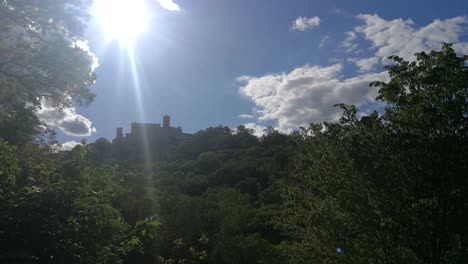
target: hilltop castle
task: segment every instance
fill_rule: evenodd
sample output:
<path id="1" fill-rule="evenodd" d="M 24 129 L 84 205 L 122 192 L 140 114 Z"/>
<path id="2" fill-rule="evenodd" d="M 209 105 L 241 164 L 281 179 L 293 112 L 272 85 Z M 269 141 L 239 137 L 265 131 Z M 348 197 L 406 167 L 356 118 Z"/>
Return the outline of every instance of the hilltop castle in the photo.
<path id="1" fill-rule="evenodd" d="M 170 127 L 170 115 L 164 115 L 163 120 L 163 124 L 157 123 L 141 123 L 133 122 L 131 125 L 131 129 L 130 133 L 126 133 L 124 137 L 123 132 L 123 128 L 116 128 L 116 138 L 111 142 L 114 144 L 118 144 L 126 142 L 132 142 L 134 143 L 144 141 L 148 144 L 154 143 L 158 141 L 169 141 L 180 140 L 185 138 L 191 134 L 183 133 L 181 127 Z"/>
<path id="2" fill-rule="evenodd" d="M 170 116 L 164 114 L 162 126 L 160 123 L 141 123 L 133 122 L 129 133 L 125 133 L 125 137 L 121 127 L 116 129 L 116 137 L 112 142 L 111 149 L 112 147 L 113 156 L 118 159 L 138 160 L 147 159 L 163 159 L 171 149 L 178 145 L 179 141 L 180 142 L 191 135 L 187 133 L 183 133 L 181 127 L 172 127 L 170 123 Z"/>

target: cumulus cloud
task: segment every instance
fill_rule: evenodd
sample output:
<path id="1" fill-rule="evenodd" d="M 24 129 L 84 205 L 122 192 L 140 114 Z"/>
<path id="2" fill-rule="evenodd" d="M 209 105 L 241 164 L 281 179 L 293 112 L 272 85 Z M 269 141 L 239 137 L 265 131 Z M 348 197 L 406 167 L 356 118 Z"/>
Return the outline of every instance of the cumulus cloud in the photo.
<path id="1" fill-rule="evenodd" d="M 99 64 L 97 56 L 92 52 L 91 52 L 88 41 L 86 40 L 77 40 L 74 42 L 74 46 L 81 49 L 82 50 L 87 53 L 90 58 L 92 62 L 91 66 L 93 73 L 98 66 L 99 68 Z"/>
<path id="2" fill-rule="evenodd" d="M 376 64 L 377 65 L 379 63 L 380 59 L 377 57 L 372 57 L 368 58 L 360 59 L 354 61 L 360 72 L 365 72 L 369 71 L 374 70 Z"/>
<path id="3" fill-rule="evenodd" d="M 419 28 L 415 28 L 412 19 L 407 20 L 397 19 L 389 21 L 381 18 L 377 15 L 360 14 L 356 17 L 366 24 L 355 28 L 355 31 L 364 35 L 365 39 L 369 40 L 377 50 L 375 55 L 379 57 L 386 57 L 392 55 L 397 55 L 406 58 L 413 58 L 415 52 L 441 49 L 440 48 L 443 42 L 458 43 L 463 33 L 463 25 L 468 23 L 468 17 L 455 17 L 450 19 L 442 20 L 436 19 L 431 23 L 424 27 Z M 465 44 L 454 46 L 461 52 L 468 53 L 468 50 Z"/>
<path id="4" fill-rule="evenodd" d="M 173 0 L 157 0 L 157 1 L 160 5 L 163 8 L 172 11 L 180 11 L 180 9 L 179 5 L 173 2 Z"/>
<path id="5" fill-rule="evenodd" d="M 320 18 L 317 16 L 315 16 L 311 18 L 303 17 L 299 17 L 294 20 L 292 24 L 292 29 L 295 30 L 302 31 L 306 31 L 314 28 L 319 26 L 320 22 Z"/>
<path id="6" fill-rule="evenodd" d="M 347 103 L 359 106 L 374 100 L 377 95 L 377 88 L 369 86 L 369 82 L 377 80 L 387 81 L 389 75 L 385 72 L 359 75 L 353 78 L 343 79 L 339 77 L 343 69 L 343 65 L 339 63 L 325 67 L 316 65 L 312 66 L 307 65 L 295 69 L 289 73 L 271 74 L 259 77 L 245 76 L 239 77 L 238 81 L 245 83 L 240 89 L 240 93 L 250 99 L 257 105 L 258 120 L 277 120 L 279 130 L 285 130 L 302 126 L 306 126 L 311 122 L 334 121 L 340 116 L 340 110 L 332 106 L 338 103 Z"/>
<path id="7" fill-rule="evenodd" d="M 72 150 L 75 146 L 80 145 L 81 145 L 81 143 L 74 141 L 67 141 L 69 142 L 61 143 L 61 148 L 59 150 L 63 151 L 67 151 Z"/>
<path id="8" fill-rule="evenodd" d="M 242 82 L 239 92 L 253 101 L 256 106 L 255 117 L 260 121 L 272 120 L 277 121 L 277 130 L 286 131 L 301 126 L 307 126 L 311 122 L 334 121 L 340 116 L 340 110 L 331 105 L 339 103 L 355 104 L 358 108 L 364 107 L 370 103 L 375 106 L 375 99 L 379 88 L 369 87 L 369 83 L 376 80 L 388 81 L 389 77 L 386 72 L 372 72 L 387 62 L 386 58 L 391 55 L 397 55 L 409 60 L 414 59 L 414 53 L 422 51 L 439 50 L 443 42 L 457 43 L 453 47 L 458 53 L 468 54 L 468 42 L 461 42 L 460 40 L 468 23 L 468 17 L 458 17 L 442 20 L 437 19 L 423 27 L 416 27 L 411 19 L 405 20 L 400 19 L 390 20 L 381 19 L 378 15 L 361 14 L 356 17 L 363 23 L 346 33 L 346 39 L 339 44 L 345 53 L 354 55 L 354 58 L 331 58 L 332 66 L 306 65 L 295 69 L 288 73 L 268 74 L 260 77 L 246 76 L 239 77 L 238 81 Z M 342 78 L 344 61 L 355 63 L 359 69 L 352 78 Z M 293 28 L 302 31 L 309 29 L 308 19 L 300 17 L 293 24 Z M 366 57 L 356 58 L 356 54 L 364 52 L 362 40 L 370 41 L 372 54 Z M 318 17 L 315 26 L 320 25 Z M 256 123 L 249 123 L 252 128 Z"/>
<path id="9" fill-rule="evenodd" d="M 257 137 L 260 137 L 264 135 L 265 133 L 265 131 L 263 131 L 267 128 L 264 126 L 262 126 L 255 123 L 244 123 L 246 124 L 242 124 L 248 129 L 252 129 L 253 130 L 253 134 Z"/>
<path id="10" fill-rule="evenodd" d="M 415 59 L 414 54 L 421 51 L 439 50 L 443 42 L 450 43 L 456 43 L 453 48 L 458 52 L 468 54 L 468 43 L 459 41 L 464 33 L 464 25 L 468 23 L 468 18 L 461 16 L 443 20 L 436 19 L 431 23 L 425 26 L 419 28 L 415 27 L 414 23 L 411 19 L 405 20 L 401 19 L 387 20 L 381 18 L 377 15 L 361 14 L 356 17 L 365 23 L 354 28 L 354 31 L 348 32 L 348 36 L 342 45 L 349 51 L 358 46 L 354 41 L 356 38 L 356 34 L 362 35 L 364 39 L 370 41 L 373 49 L 375 49 L 374 57 L 355 60 L 356 65 L 363 71 L 371 70 L 380 61 L 385 63 L 388 56 L 397 55 L 406 59 Z"/>
<path id="11" fill-rule="evenodd" d="M 97 131 L 92 125 L 92 122 L 84 116 L 77 114 L 75 108 L 66 108 L 59 110 L 51 106 L 51 104 L 45 100 L 42 100 L 42 104 L 41 109 L 37 110 L 36 114 L 40 120 L 44 121 L 47 125 L 54 126 L 58 128 L 64 133 L 71 136 L 83 137 L 84 136 L 89 136 Z"/>

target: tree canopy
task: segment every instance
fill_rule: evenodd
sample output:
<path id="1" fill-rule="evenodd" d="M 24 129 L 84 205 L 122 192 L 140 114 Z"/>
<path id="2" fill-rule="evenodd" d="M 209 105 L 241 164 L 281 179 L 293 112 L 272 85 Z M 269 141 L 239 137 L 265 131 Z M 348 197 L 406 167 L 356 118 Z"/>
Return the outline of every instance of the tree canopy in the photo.
<path id="1" fill-rule="evenodd" d="M 87 9 L 91 1 L 32 1 L 28 0 L 14 1 L 0 1 L 0 92 L 2 96 L 0 100 L 0 136 L 6 140 L 14 142 L 22 142 L 44 131 L 42 126 L 33 113 L 37 109 L 41 107 L 41 102 L 46 101 L 56 108 L 71 107 L 73 102 L 82 105 L 89 104 L 95 96 L 89 89 L 95 80 L 94 71 L 97 62 L 93 54 L 88 50 L 86 42 L 81 40 L 88 16 Z M 21 126 L 17 124 L 26 124 Z"/>
<path id="2" fill-rule="evenodd" d="M 388 83 L 376 81 L 370 85 L 380 87 L 378 99 L 386 103 L 385 113 L 375 113 L 358 119 L 357 110 L 354 106 L 340 105 L 344 111 L 340 124 L 313 124 L 302 132 L 294 172 L 283 190 L 285 201 L 276 222 L 279 228 L 290 238 L 283 241 L 281 246 L 291 263 L 307 263 L 312 259 L 322 262 L 365 263 L 373 262 L 384 263 L 463 263 L 468 261 L 466 226 L 468 193 L 466 172 L 468 168 L 467 105 L 468 69 L 466 65 L 467 56 L 458 57 L 448 43 L 441 50 L 416 54 L 416 61 L 410 62 L 396 56 L 390 57 L 395 63 L 385 67 L 391 78 Z"/>

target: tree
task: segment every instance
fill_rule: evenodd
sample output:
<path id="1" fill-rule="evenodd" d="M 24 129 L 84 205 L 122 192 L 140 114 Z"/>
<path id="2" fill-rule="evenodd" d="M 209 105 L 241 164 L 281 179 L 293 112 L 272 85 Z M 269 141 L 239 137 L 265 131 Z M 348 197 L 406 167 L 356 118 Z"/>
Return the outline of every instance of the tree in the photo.
<path id="1" fill-rule="evenodd" d="M 339 123 L 313 124 L 298 136 L 299 153 L 294 162 L 294 173 L 283 189 L 284 202 L 282 211 L 275 221 L 278 228 L 289 238 L 283 242 L 280 248 L 290 263 L 306 263 L 313 258 L 316 262 L 367 263 L 463 263 L 468 261 L 467 228 L 468 181 L 465 175 L 468 168 L 467 105 L 468 70 L 466 66 L 467 56 L 458 57 L 449 44 L 445 44 L 440 51 L 416 53 L 416 61 L 410 62 L 395 56 L 390 57 L 395 63 L 385 67 L 390 76 L 390 82 L 374 82 L 370 85 L 380 87 L 378 99 L 388 104 L 382 116 L 376 112 L 366 117 L 358 118 L 358 110 L 353 106 L 341 104 L 344 114 Z"/>
<path id="2" fill-rule="evenodd" d="M 37 109 L 41 106 L 41 101 L 46 100 L 56 108 L 70 107 L 74 102 L 80 105 L 85 105 L 93 101 L 94 95 L 89 89 L 95 78 L 93 71 L 96 63 L 94 57 L 87 47 L 86 43 L 81 40 L 88 16 L 87 9 L 91 1 L 67 1 L 63 0 L 57 1 L 48 0 L 40 1 L 24 0 L 16 1 L 6 0 L 0 2 L 0 95 L 0 126 L 3 128 L 0 133 L 0 137 L 15 141 L 10 135 L 17 134 L 29 139 L 42 131 L 41 125 L 33 113 Z M 10 132 L 16 128 L 11 124 L 25 123 L 23 128 Z"/>
<path id="3" fill-rule="evenodd" d="M 416 54 L 416 61 L 408 62 L 396 56 L 389 57 L 397 63 L 386 67 L 391 79 L 389 83 L 375 82 L 370 84 L 381 88 L 378 99 L 388 103 L 383 119 L 389 123 L 388 128 L 396 133 L 399 145 L 407 151 L 400 154 L 398 161 L 400 165 L 399 171 L 412 179 L 411 186 L 418 190 L 414 195 L 414 209 L 411 213 L 418 217 L 418 221 L 405 225 L 403 230 L 421 239 L 420 243 L 411 246 L 412 250 L 416 251 L 424 261 L 429 263 L 468 262 L 468 230 L 464 224 L 467 220 L 468 182 L 465 175 L 468 168 L 468 69 L 467 65 L 468 55 L 458 57 L 450 44 L 443 44 L 441 51 L 422 52 Z"/>
<path id="4" fill-rule="evenodd" d="M 372 86 L 380 87 L 378 99 L 387 103 L 384 119 L 389 122 L 395 127 L 401 128 L 403 132 L 423 135 L 433 138 L 451 136 L 455 136 L 459 138 L 465 138 L 468 127 L 468 107 L 467 103 L 468 91 L 468 68 L 466 64 L 468 54 L 458 57 L 450 44 L 443 44 L 441 51 L 436 51 L 416 53 L 416 61 L 410 62 L 396 56 L 388 57 L 396 63 L 385 67 L 391 78 L 390 82 L 372 82 Z"/>
<path id="5" fill-rule="evenodd" d="M 115 178 L 113 167 L 91 168 L 86 160 L 88 153 L 84 147 L 78 147 L 66 154 L 49 152 L 40 145 L 32 144 L 19 148 L 0 140 L 0 223 L 2 227 L 0 231 L 0 262 L 5 263 L 121 263 L 123 256 L 136 246 L 131 243 L 133 234 L 129 225 L 123 221 L 121 214 L 113 205 L 114 200 L 122 193 L 123 189 Z"/>

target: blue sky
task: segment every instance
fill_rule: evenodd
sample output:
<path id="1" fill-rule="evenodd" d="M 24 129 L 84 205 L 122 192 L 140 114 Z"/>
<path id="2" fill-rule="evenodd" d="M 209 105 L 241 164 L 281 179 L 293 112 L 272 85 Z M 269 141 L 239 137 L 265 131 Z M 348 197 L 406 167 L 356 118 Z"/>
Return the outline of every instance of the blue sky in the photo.
<path id="1" fill-rule="evenodd" d="M 373 80 L 384 80 L 388 77 L 382 70 L 386 55 L 396 54 L 410 58 L 415 51 L 440 48 L 442 41 L 457 42 L 457 52 L 468 54 L 468 10 L 466 2 L 461 0 L 441 1 L 378 1 L 246 0 L 172 0 L 181 10 L 168 10 L 159 5 L 169 0 L 146 0 L 148 11 L 152 16 L 147 32 L 138 36 L 133 45 L 134 62 L 137 68 L 133 72 L 127 50 L 116 42 L 107 42 L 104 33 L 96 20 L 92 20 L 85 35 L 91 50 L 98 59 L 97 80 L 92 89 L 98 96 L 90 106 L 72 109 L 72 115 L 78 116 L 89 129 L 84 134 L 70 132 L 64 126 L 58 128 L 60 142 L 77 141 L 84 137 L 88 142 L 101 137 L 113 140 L 116 127 L 122 127 L 128 132 L 131 122 L 161 122 L 164 114 L 171 114 L 172 124 L 192 133 L 210 126 L 225 125 L 233 128 L 242 123 L 261 132 L 262 126 L 271 125 L 285 132 L 311 122 L 334 121 L 338 113 L 330 105 L 343 102 L 355 104 L 364 111 L 378 107 L 373 101 L 377 92 L 366 85 Z M 135 83 L 132 73 L 136 75 L 139 83 Z"/>

